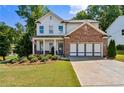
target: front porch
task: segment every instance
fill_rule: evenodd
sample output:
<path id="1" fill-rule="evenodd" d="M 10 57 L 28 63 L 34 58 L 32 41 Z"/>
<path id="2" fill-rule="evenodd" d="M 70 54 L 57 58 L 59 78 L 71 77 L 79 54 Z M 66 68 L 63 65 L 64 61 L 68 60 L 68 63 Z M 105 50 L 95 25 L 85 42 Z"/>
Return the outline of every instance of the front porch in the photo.
<path id="1" fill-rule="evenodd" d="M 64 53 L 64 45 L 63 38 L 62 37 L 56 38 L 46 37 L 48 38 L 40 37 L 33 37 L 32 42 L 32 47 L 33 45 L 32 52 L 34 54 L 51 54 L 52 52 L 56 55 L 63 55 Z"/>

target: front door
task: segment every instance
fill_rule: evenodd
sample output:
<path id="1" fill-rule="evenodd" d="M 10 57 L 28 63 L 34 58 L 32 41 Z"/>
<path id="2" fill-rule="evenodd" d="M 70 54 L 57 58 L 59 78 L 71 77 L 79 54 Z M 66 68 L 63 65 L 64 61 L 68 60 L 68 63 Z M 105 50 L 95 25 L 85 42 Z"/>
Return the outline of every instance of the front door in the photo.
<path id="1" fill-rule="evenodd" d="M 53 46 L 53 43 L 49 43 L 49 53 L 51 53 L 51 50 Z"/>
<path id="2" fill-rule="evenodd" d="M 58 53 L 59 55 L 63 55 L 63 43 L 58 43 Z"/>

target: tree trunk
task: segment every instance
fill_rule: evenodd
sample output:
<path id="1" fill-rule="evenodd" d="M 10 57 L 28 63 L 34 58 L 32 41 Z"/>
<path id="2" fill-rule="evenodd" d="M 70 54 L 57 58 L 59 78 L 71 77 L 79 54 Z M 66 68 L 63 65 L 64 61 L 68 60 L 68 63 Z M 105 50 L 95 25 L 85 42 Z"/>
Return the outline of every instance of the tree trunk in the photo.
<path id="1" fill-rule="evenodd" d="M 5 60 L 5 56 L 3 56 L 3 60 Z"/>

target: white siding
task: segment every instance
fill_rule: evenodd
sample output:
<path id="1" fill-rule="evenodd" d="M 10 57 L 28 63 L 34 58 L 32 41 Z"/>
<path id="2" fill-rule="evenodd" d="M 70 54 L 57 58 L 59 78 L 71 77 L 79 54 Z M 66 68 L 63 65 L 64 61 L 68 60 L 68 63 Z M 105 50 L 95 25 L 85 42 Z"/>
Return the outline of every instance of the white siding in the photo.
<path id="1" fill-rule="evenodd" d="M 110 27 L 106 30 L 109 35 L 113 37 L 111 37 L 110 36 L 109 41 L 112 39 L 114 39 L 117 46 L 119 44 L 124 44 L 124 36 L 122 36 L 122 32 L 121 32 L 123 28 L 124 30 L 124 16 L 120 16 L 109 26 Z"/>
<path id="2" fill-rule="evenodd" d="M 83 23 L 68 23 L 67 26 L 67 34 L 74 30 L 75 29 Z M 99 24 L 94 22 L 91 23 L 91 24 L 96 27 L 99 28 Z"/>
<path id="3" fill-rule="evenodd" d="M 96 27 L 99 28 L 99 23 L 97 22 L 92 22 L 91 24 Z"/>
<path id="4" fill-rule="evenodd" d="M 41 24 L 37 23 L 37 34 L 38 36 L 43 35 L 62 35 L 66 33 L 64 33 L 65 31 L 64 27 L 65 29 L 65 27 L 63 23 L 60 22 L 63 21 L 58 18 L 50 14 L 49 15 L 42 18 L 41 17 L 40 23 Z M 39 32 L 39 28 L 40 24 L 42 26 L 44 26 L 44 33 L 43 34 Z M 53 34 L 49 34 L 49 26 L 53 26 L 53 29 L 54 33 Z M 58 26 L 63 26 L 63 33 L 60 33 L 59 29 L 58 31 Z M 50 21 L 50 16 L 52 16 L 52 18 Z"/>
<path id="5" fill-rule="evenodd" d="M 83 23 L 68 23 L 67 26 L 67 34 L 74 30 L 76 28 Z"/>
<path id="6" fill-rule="evenodd" d="M 71 23 L 67 23 L 67 26 L 66 28 L 65 25 L 66 23 L 61 23 L 61 21 L 64 21 L 60 19 L 52 14 L 49 14 L 45 16 L 41 18 L 40 17 L 40 21 L 39 19 L 40 23 L 37 23 L 36 27 L 37 26 L 36 30 L 37 30 L 36 36 L 37 34 L 37 36 L 48 35 L 64 35 L 69 33 L 82 24 L 83 24 L 83 22 L 81 23 L 76 22 L 74 23 L 69 22 Z M 44 33 L 40 33 L 39 28 L 39 26 L 44 26 Z M 53 26 L 53 34 L 50 34 L 49 31 L 49 26 Z M 63 33 L 60 32 L 58 28 L 58 26 L 63 26 Z M 98 22 L 92 22 L 90 23 L 96 27 L 98 27 Z M 50 19 L 50 16 L 52 16 L 52 19 Z M 66 33 L 65 31 L 66 29 Z"/>

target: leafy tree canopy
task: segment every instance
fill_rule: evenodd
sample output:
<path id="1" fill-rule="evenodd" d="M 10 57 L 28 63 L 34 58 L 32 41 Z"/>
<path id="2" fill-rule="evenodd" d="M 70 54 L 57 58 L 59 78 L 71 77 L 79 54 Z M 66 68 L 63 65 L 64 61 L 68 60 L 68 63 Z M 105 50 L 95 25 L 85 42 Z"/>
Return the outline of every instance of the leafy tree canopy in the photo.
<path id="1" fill-rule="evenodd" d="M 110 26 L 114 20 L 119 16 L 123 14 L 122 7 L 121 6 L 113 5 L 90 5 L 90 7 L 89 5 L 85 11 L 78 12 L 74 18 L 72 19 L 93 19 L 99 21 L 100 28 L 104 31 L 108 28 L 109 24 Z"/>

